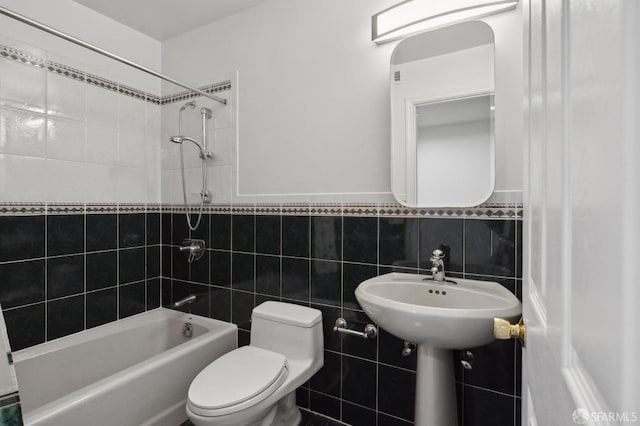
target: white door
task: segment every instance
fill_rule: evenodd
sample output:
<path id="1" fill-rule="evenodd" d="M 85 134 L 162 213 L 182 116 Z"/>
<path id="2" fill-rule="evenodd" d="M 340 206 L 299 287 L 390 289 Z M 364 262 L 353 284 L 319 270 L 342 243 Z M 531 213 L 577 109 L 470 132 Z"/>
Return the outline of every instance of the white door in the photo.
<path id="1" fill-rule="evenodd" d="M 527 346 L 524 352 L 523 426 L 640 424 L 640 237 L 640 0 L 525 0 L 523 5 L 525 28 L 525 177 L 525 224 L 523 308 L 527 329 Z"/>

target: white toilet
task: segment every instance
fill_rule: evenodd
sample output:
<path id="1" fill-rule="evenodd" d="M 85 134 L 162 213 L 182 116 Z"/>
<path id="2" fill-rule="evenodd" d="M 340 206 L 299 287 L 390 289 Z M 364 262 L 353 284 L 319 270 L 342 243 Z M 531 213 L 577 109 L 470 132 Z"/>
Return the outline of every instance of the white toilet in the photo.
<path id="1" fill-rule="evenodd" d="M 213 425 L 238 426 L 287 426 L 299 425 L 300 412 L 295 403 L 295 391 L 323 366 L 323 351 L 322 316 L 321 311 L 292 304 L 268 301 L 254 308 L 252 315 L 252 326 L 250 344 L 227 353 L 210 364 L 196 376 L 189 388 L 186 411 L 191 422 L 197 426 Z"/>

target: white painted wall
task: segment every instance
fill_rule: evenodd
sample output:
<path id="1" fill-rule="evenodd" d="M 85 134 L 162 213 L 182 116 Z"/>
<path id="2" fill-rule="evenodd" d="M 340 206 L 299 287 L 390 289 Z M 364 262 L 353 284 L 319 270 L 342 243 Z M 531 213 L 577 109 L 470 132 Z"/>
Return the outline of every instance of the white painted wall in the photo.
<path id="1" fill-rule="evenodd" d="M 239 71 L 238 106 L 238 150 L 236 154 L 237 172 L 233 170 L 234 190 L 243 196 L 232 196 L 233 201 L 390 201 L 390 153 L 389 62 L 394 43 L 378 46 L 370 41 L 370 16 L 393 4 L 396 0 L 355 0 L 349 1 L 273 0 L 262 5 L 163 42 L 162 71 L 195 84 L 212 83 L 214 76 L 235 70 Z M 521 190 L 521 103 L 522 43 L 520 9 L 484 19 L 493 29 L 496 37 L 496 82 L 508 95 L 497 102 L 496 108 L 509 114 L 496 129 L 496 136 L 510 143 L 496 161 L 503 166 L 504 190 Z"/>
<path id="2" fill-rule="evenodd" d="M 235 199 L 256 201 L 319 200 L 392 200 L 390 195 L 388 71 L 391 45 L 378 47 L 370 41 L 370 16 L 393 4 L 393 0 L 322 1 L 274 0 L 163 43 L 163 71 L 198 84 L 211 83 L 212 76 L 233 70 L 239 70 L 239 156 L 236 160 L 239 174 L 237 188 L 242 195 L 273 193 L 272 197 L 240 197 Z M 338 194 L 333 196 L 317 196 L 324 193 Z M 296 197 L 282 194 L 302 194 Z"/>

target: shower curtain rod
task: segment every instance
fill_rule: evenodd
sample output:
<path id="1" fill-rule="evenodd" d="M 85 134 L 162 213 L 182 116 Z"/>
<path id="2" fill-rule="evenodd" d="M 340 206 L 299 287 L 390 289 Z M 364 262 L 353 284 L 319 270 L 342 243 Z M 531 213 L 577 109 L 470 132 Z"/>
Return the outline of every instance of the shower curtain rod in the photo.
<path id="1" fill-rule="evenodd" d="M 227 105 L 227 99 L 210 94 L 181 82 L 144 66 L 112 53 L 108 51 L 63 32 L 31 19 L 4 7 L 0 6 L 0 14 L 4 15 L 53 35 L 117 61 L 173 84 L 223 104 Z"/>

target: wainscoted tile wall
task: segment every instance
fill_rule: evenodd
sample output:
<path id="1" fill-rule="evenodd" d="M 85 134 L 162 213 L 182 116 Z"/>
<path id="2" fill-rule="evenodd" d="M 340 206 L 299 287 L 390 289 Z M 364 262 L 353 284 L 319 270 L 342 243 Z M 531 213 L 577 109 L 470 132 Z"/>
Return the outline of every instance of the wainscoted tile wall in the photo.
<path id="1" fill-rule="evenodd" d="M 4 277 L 0 290 L 0 301 L 7 326 L 11 346 L 14 351 L 113 321 L 160 306 L 160 208 L 91 206 L 28 206 L 18 215 L 0 215 L 0 276 Z"/>
<path id="2" fill-rule="evenodd" d="M 280 300 L 321 309 L 324 318 L 325 367 L 297 392 L 297 401 L 301 407 L 351 425 L 412 425 L 415 393 L 415 355 L 402 357 L 403 342 L 382 330 L 378 339 L 370 341 L 336 334 L 331 330 L 337 317 L 343 316 L 356 328 L 370 321 L 355 300 L 354 289 L 364 279 L 393 271 L 427 273 L 426 261 L 431 250 L 445 244 L 450 249 L 449 276 L 496 281 L 518 295 L 521 288 L 521 223 L 518 206 L 496 207 L 462 210 L 412 210 L 401 207 L 361 206 L 219 206 L 209 208 L 199 229 L 189 234 L 183 213 L 169 209 L 162 215 L 163 255 L 162 299 L 164 306 L 191 293 L 199 296 L 193 307 L 194 313 L 236 323 L 240 328 L 239 344 L 249 343 L 251 308 L 267 300 Z M 475 359 L 472 370 L 464 370 L 460 363 L 461 352 L 455 353 L 460 425 L 520 425 L 520 349 L 513 341 L 500 341 L 472 350 Z M 208 249 L 202 260 L 189 265 L 178 247 L 186 237 L 205 239 Z"/>

